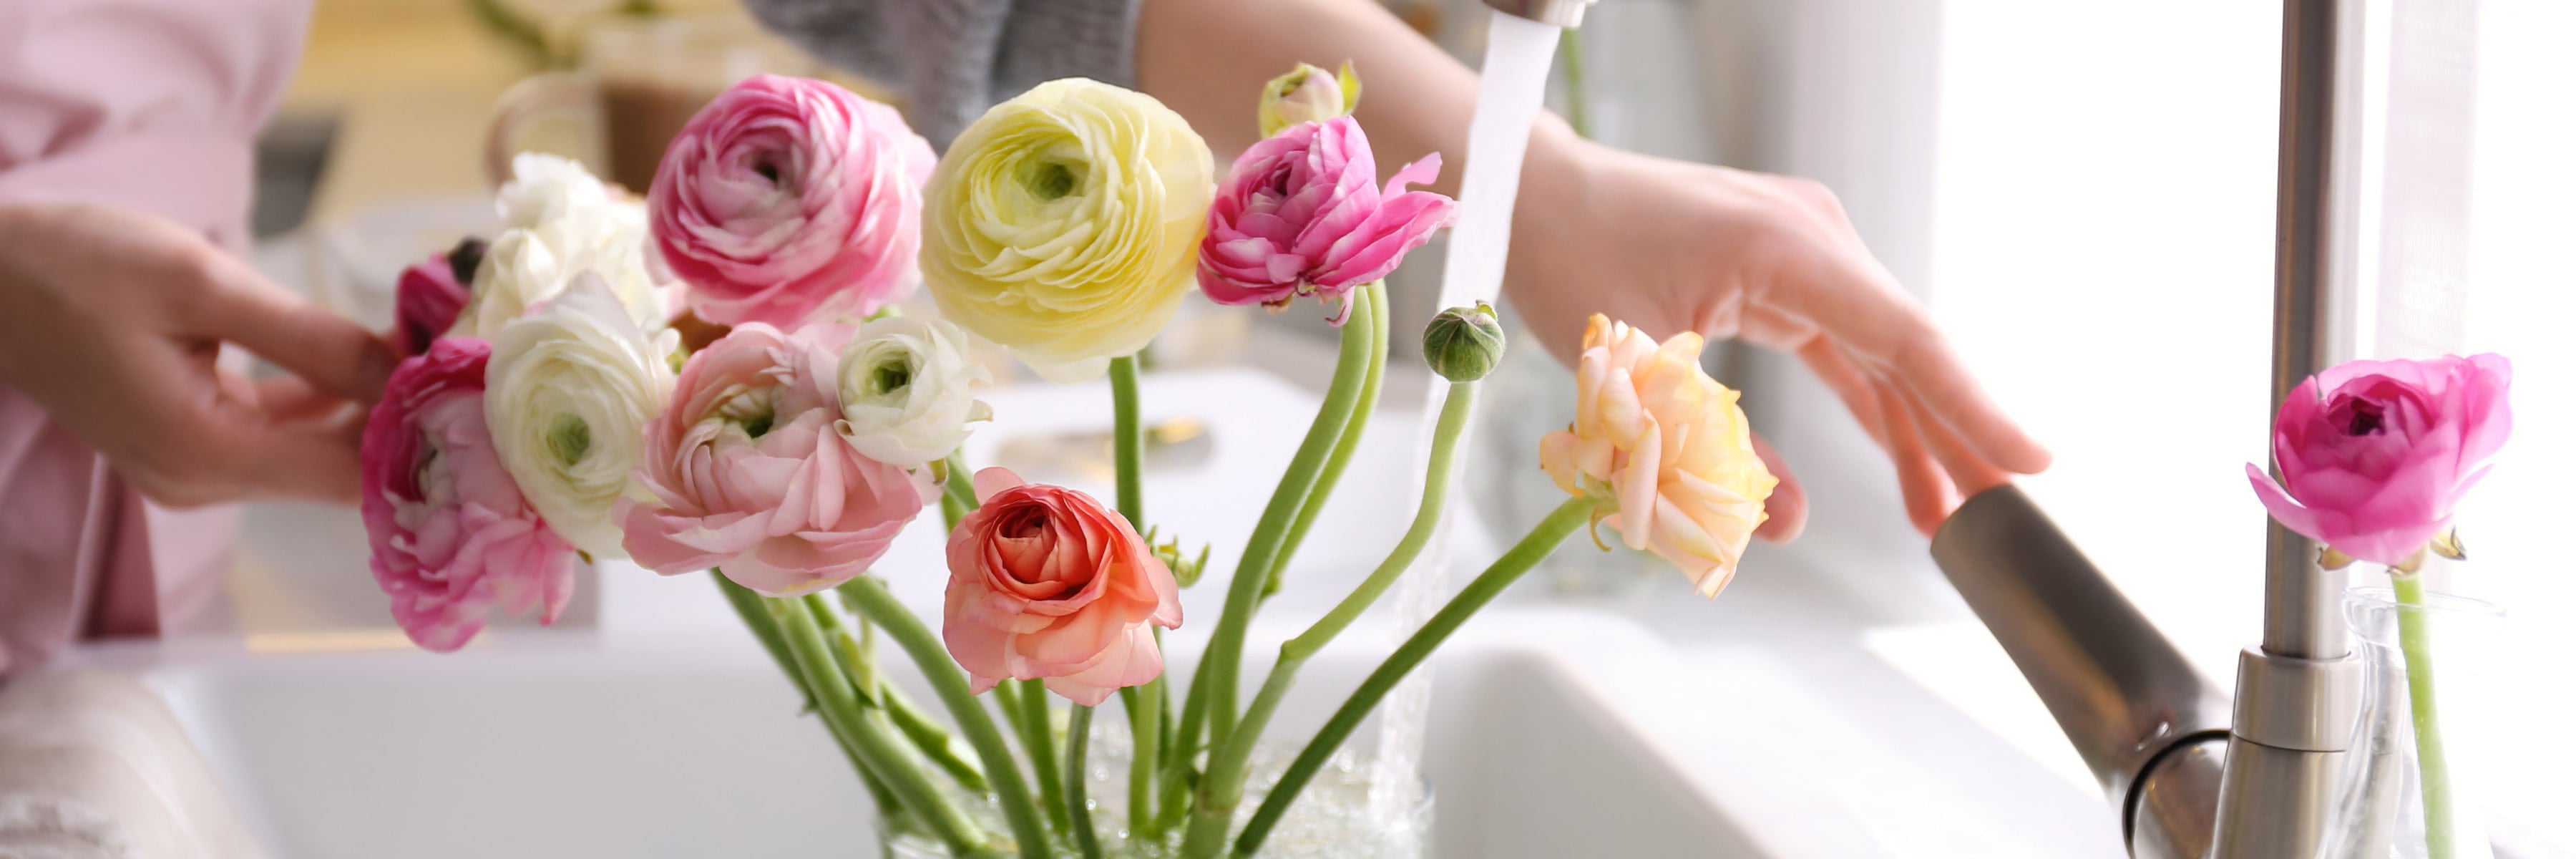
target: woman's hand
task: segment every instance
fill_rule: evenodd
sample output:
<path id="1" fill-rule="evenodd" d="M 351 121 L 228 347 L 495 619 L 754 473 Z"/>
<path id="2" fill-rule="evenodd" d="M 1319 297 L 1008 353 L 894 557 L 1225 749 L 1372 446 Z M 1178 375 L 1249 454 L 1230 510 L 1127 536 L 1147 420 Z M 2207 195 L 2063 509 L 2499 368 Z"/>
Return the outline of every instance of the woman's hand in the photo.
<path id="1" fill-rule="evenodd" d="M 275 497 L 354 502 L 359 490 L 358 435 L 364 413 L 344 406 L 378 397 L 397 359 L 385 342 L 351 321 L 301 301 L 195 233 L 153 216 L 102 206 L 34 204 L 0 206 L 0 379 L 28 395 L 71 432 L 99 451 L 146 496 L 165 505 L 192 506 L 246 498 Z M 216 366 L 224 342 L 236 343 L 297 375 L 257 383 Z"/>
<path id="2" fill-rule="evenodd" d="M 1840 398 L 1895 463 L 1911 521 L 1928 536 L 1963 497 L 2047 467 L 2050 457 L 1988 399 L 1921 308 L 1865 247 L 1831 192 L 1813 181 L 1640 156 L 1585 142 L 1544 123 L 1532 143 L 1529 188 L 1518 207 L 1507 291 L 1543 343 L 1562 360 L 1573 358 L 1588 315 L 1605 312 L 1662 339 L 1687 329 L 1714 339 L 1731 337 L 1797 354 Z M 1777 456 L 1757 438 L 1757 447 L 1782 481 L 1761 536 L 1784 541 L 1804 527 L 1804 495 Z"/>

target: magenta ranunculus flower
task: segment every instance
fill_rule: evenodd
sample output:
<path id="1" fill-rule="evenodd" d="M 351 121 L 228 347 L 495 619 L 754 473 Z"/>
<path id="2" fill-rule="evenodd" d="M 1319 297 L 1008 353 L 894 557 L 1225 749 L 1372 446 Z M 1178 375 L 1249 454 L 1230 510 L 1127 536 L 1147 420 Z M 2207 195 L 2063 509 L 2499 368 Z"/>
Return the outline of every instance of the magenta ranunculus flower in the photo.
<path id="1" fill-rule="evenodd" d="M 669 576 L 718 566 L 733 581 L 762 594 L 781 597 L 818 591 L 863 573 L 884 553 L 900 530 L 922 510 L 930 489 L 903 468 L 861 456 L 834 428 L 842 416 L 836 386 L 838 354 L 809 337 L 789 336 L 766 324 L 751 322 L 688 358 L 666 411 L 646 423 L 644 463 L 635 474 L 653 500 L 620 499 L 614 513 L 624 532 L 623 545 L 637 563 Z"/>
<path id="2" fill-rule="evenodd" d="M 550 624 L 568 602 L 572 591 L 574 550 L 527 504 L 495 452 L 484 420 L 483 391 L 489 344 L 473 338 L 442 338 L 431 343 L 425 354 L 404 360 L 392 375 L 384 398 L 371 411 L 362 442 L 362 513 L 372 549 L 371 566 L 379 586 L 392 598 L 392 615 L 416 644 L 436 652 L 461 647 L 480 630 L 495 604 L 517 615 L 542 606 L 542 620 Z"/>
<path id="3" fill-rule="evenodd" d="M 951 655 L 969 672 L 979 693 L 1006 679 L 1044 679 L 1047 689 L 1085 706 L 1097 706 L 1116 690 L 1149 682 L 1163 672 L 1163 662 L 1151 627 L 1178 628 L 1183 617 L 1174 576 L 1123 516 L 1084 493 L 1056 486 L 1026 483 L 1006 468 L 987 468 L 974 475 L 974 489 L 982 505 L 953 528 L 946 548 L 950 577 L 946 595 L 943 636 Z"/>
<path id="4" fill-rule="evenodd" d="M 2507 396 L 2512 369 L 2503 355 L 2483 354 L 2465 358 L 2346 362 L 2302 383 L 2283 405 L 2274 424 L 2272 447 L 2282 480 L 2276 484 L 2258 464 L 2246 468 L 2259 499 L 2284 526 L 2354 558 L 2389 565 L 2403 563 L 2449 526 L 2454 505 L 2487 472 L 2487 460 L 2503 446 L 2512 428 Z"/>
<path id="5" fill-rule="evenodd" d="M 396 289 L 394 337 L 396 347 L 403 356 L 421 355 L 428 350 L 432 342 L 451 328 L 469 297 L 469 289 L 457 275 L 449 253 L 442 253 L 407 268 L 399 278 Z"/>
<path id="6" fill-rule="evenodd" d="M 1218 303 L 1233 305 L 1260 303 L 1277 310 L 1299 295 L 1314 294 L 1340 300 L 1352 288 L 1384 277 L 1399 265 L 1403 256 L 1448 223 L 1456 203 L 1440 194 L 1405 189 L 1435 179 L 1441 162 L 1437 152 L 1399 170 L 1381 190 L 1376 184 L 1376 165 L 1366 137 L 1355 119 L 1344 116 L 1294 125 L 1246 150 L 1233 164 L 1212 205 L 1197 270 L 1200 289 Z M 1338 326 L 1347 314 L 1347 300 L 1332 320 Z"/>
<path id="7" fill-rule="evenodd" d="M 902 299 L 916 284 L 923 186 L 935 161 L 930 147 L 893 109 L 823 81 L 761 74 L 747 79 L 715 98 L 683 127 L 660 162 L 648 196 L 650 229 L 659 264 L 690 287 L 689 304 L 705 320 L 731 325 L 762 322 L 791 331 L 810 318 L 841 314 L 863 316 Z"/>

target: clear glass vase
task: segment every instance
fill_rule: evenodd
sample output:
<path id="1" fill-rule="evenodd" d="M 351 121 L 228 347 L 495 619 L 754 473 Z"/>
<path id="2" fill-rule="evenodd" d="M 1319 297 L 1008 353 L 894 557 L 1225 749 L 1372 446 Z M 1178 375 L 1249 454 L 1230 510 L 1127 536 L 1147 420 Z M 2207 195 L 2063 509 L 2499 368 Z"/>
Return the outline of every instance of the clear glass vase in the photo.
<path id="1" fill-rule="evenodd" d="M 2504 613 L 2492 603 L 2436 592 L 2424 593 L 2422 608 L 2402 607 L 2392 587 L 2360 587 L 2346 593 L 2345 607 L 2365 669 L 2365 697 L 2338 783 L 2330 838 L 2319 859 L 2492 859 L 2484 813 L 2490 750 L 2494 656 L 2499 652 Z M 2411 611 L 2421 619 L 2410 642 L 2405 615 Z"/>
<path id="2" fill-rule="evenodd" d="M 1330 758 L 1265 840 L 1258 859 L 1422 859 L 1431 855 L 1432 800 L 1427 789 L 1405 808 L 1389 810 L 1371 798 L 1374 763 L 1346 748 Z M 1094 725 L 1089 756 L 1087 798 L 1105 859 L 1168 859 L 1179 855 L 1180 826 L 1172 826 L 1159 837 L 1141 837 L 1129 827 L 1128 778 L 1132 747 L 1125 724 L 1104 719 Z M 943 842 L 899 821 L 877 829 L 883 859 L 954 859 Z M 1250 784 L 1239 819 L 1248 817 L 1302 747 L 1265 741 L 1255 752 Z M 988 799 L 961 797 L 959 801 L 999 844 L 1008 844 L 1010 829 L 997 806 Z M 1069 843 L 1058 843 L 1051 854 L 1060 857 L 1078 856 Z"/>

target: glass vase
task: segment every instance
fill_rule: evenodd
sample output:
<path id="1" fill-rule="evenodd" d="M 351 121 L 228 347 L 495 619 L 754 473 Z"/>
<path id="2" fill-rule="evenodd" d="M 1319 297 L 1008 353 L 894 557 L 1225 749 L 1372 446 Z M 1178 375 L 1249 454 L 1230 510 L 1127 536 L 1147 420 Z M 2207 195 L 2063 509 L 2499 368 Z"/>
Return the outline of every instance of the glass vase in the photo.
<path id="1" fill-rule="evenodd" d="M 2494 656 L 2499 652 L 2503 615 L 2497 605 L 2439 592 L 2423 593 L 2421 608 L 2402 605 L 2394 588 L 2361 586 L 2346 593 L 2345 608 L 2364 667 L 2364 699 L 2338 784 L 2329 838 L 2320 859 L 2492 859 L 2484 811 L 2490 750 Z"/>
<path id="2" fill-rule="evenodd" d="M 1386 811 L 1371 799 L 1374 762 L 1345 748 L 1330 758 L 1267 837 L 1258 855 L 1259 859 L 1423 859 L 1431 855 L 1432 802 L 1426 789 L 1406 808 Z M 1141 836 L 1129 827 L 1128 778 L 1133 749 L 1124 723 L 1105 719 L 1093 725 L 1086 792 L 1104 859 L 1167 859 L 1178 856 L 1182 825 L 1173 825 L 1158 836 Z M 954 854 L 939 840 L 899 820 L 876 828 L 883 859 L 954 859 Z M 1269 787 L 1302 749 L 1296 744 L 1263 742 L 1254 753 L 1250 787 L 1242 803 L 1237 826 L 1265 799 Z M 958 797 L 960 803 L 1011 857 L 1009 828 L 997 804 L 983 797 Z M 1049 853 L 1059 857 L 1079 856 L 1068 841 L 1059 841 Z"/>

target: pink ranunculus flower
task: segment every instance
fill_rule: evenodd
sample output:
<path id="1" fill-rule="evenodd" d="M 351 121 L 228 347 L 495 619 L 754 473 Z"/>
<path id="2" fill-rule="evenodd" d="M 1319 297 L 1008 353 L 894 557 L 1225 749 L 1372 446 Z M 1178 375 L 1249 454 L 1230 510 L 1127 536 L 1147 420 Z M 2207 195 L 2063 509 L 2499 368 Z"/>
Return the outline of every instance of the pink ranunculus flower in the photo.
<path id="1" fill-rule="evenodd" d="M 1026 483 L 1006 468 L 987 468 L 974 475 L 974 488 L 982 504 L 951 531 L 947 551 L 950 574 L 944 613 L 944 639 L 951 654 L 973 677 L 978 694 L 1005 679 L 1044 679 L 1047 689 L 1084 706 L 1096 706 L 1116 690 L 1145 683 L 1161 675 L 1164 666 L 1151 627 L 1178 628 L 1183 617 L 1174 576 L 1124 517 L 1086 494 L 1056 486 Z"/>
<path id="2" fill-rule="evenodd" d="M 789 336 L 766 324 L 751 322 L 688 358 L 666 411 L 646 423 L 644 462 L 635 475 L 651 500 L 619 499 L 614 513 L 624 532 L 622 545 L 638 564 L 670 576 L 719 566 L 725 576 L 754 591 L 773 596 L 801 595 L 830 587 L 865 572 L 923 507 L 927 488 L 903 468 L 863 457 L 834 428 L 842 413 L 836 390 L 837 355 L 810 336 Z"/>
<path id="3" fill-rule="evenodd" d="M 450 651 L 462 646 L 481 629 L 495 604 L 517 615 L 542 606 L 542 620 L 550 624 L 568 602 L 573 586 L 573 547 L 549 529 L 524 499 L 497 455 L 484 421 L 483 391 L 489 344 L 473 338 L 442 338 L 396 367 L 383 399 L 371 411 L 362 441 L 362 513 L 372 549 L 371 566 L 378 584 L 392 599 L 392 615 L 415 643 L 433 651 Z"/>
<path id="4" fill-rule="evenodd" d="M 1444 195 L 1405 188 L 1435 179 L 1441 162 L 1436 152 L 1397 171 L 1382 190 L 1375 184 L 1376 166 L 1367 140 L 1355 118 L 1343 116 L 1295 125 L 1250 147 L 1234 163 L 1211 206 L 1207 235 L 1202 241 L 1198 271 L 1200 289 L 1217 303 L 1233 305 L 1260 303 L 1277 310 L 1299 295 L 1319 294 L 1328 299 L 1343 299 L 1351 288 L 1385 277 L 1399 265 L 1404 255 L 1448 223 L 1456 204 Z M 1342 300 L 1333 321 L 1338 326 L 1347 315 L 1348 300 Z"/>
<path id="5" fill-rule="evenodd" d="M 927 142 L 909 128 L 895 110 L 823 81 L 758 74 L 718 96 L 685 125 L 663 156 L 648 195 L 650 229 L 660 266 L 690 286 L 689 303 L 701 318 L 728 325 L 762 322 L 791 331 L 808 319 L 845 314 L 862 317 L 903 299 L 916 284 L 923 189 L 935 158 Z"/>
<path id="6" fill-rule="evenodd" d="M 435 339 L 451 328 L 469 297 L 469 288 L 456 276 L 449 253 L 440 253 L 407 268 L 399 278 L 396 289 L 394 338 L 400 354 L 407 357 L 425 353 Z"/>
<path id="7" fill-rule="evenodd" d="M 2402 564 L 2450 525 L 2454 505 L 2487 471 L 2487 460 L 2503 446 L 2512 427 L 2507 395 L 2512 367 L 2502 355 L 2483 354 L 2465 358 L 2449 356 L 2427 360 L 2351 361 L 2302 382 L 2283 405 L 2274 423 L 2272 449 L 2282 477 L 2276 484 L 2258 464 L 2247 464 L 2247 473 L 2261 502 L 2284 526 L 2354 558 L 2389 565 Z"/>

